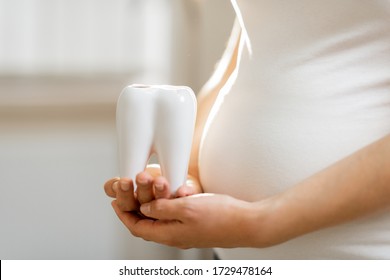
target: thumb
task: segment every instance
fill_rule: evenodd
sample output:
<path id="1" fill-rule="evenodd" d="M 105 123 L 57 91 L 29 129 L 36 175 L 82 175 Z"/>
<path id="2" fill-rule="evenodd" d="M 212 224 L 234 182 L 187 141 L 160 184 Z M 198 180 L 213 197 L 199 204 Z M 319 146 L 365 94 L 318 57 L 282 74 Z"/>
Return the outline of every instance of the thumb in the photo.
<path id="1" fill-rule="evenodd" d="M 180 213 L 181 213 L 180 209 L 182 208 L 182 204 L 181 199 L 158 199 L 150 202 L 142 204 L 140 208 L 141 213 L 148 217 L 160 220 L 180 220 L 181 216 Z"/>

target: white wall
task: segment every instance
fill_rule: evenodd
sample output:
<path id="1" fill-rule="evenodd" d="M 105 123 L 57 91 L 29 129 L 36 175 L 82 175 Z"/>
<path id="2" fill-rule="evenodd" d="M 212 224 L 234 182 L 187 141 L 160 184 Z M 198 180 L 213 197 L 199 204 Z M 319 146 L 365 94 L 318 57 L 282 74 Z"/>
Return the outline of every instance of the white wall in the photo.
<path id="1" fill-rule="evenodd" d="M 127 72 L 131 73 L 144 70 L 143 67 L 162 67 L 167 61 L 161 54 L 166 53 L 169 46 L 168 42 L 161 45 L 157 52 L 144 45 L 152 27 L 157 34 L 168 37 L 169 16 L 166 12 L 168 0 L 154 1 L 118 0 L 114 1 L 102 0 L 0 0 L 0 73 L 31 74 L 54 74 L 110 72 Z M 145 64 L 145 59 L 153 58 L 153 65 Z M 150 22 L 145 15 L 151 15 L 155 20 Z M 155 5 L 153 10 L 151 4 Z"/>
<path id="2" fill-rule="evenodd" d="M 173 54 L 171 59 L 172 67 L 172 82 L 175 84 L 183 84 L 190 85 L 196 93 L 207 80 L 212 73 L 215 65 L 220 58 L 227 42 L 234 20 L 234 12 L 229 0 L 196 0 L 192 1 L 184 0 L 171 0 L 176 3 L 172 8 L 173 31 L 172 46 L 172 50 Z"/>
<path id="3" fill-rule="evenodd" d="M 135 82 L 187 84 L 195 88 L 200 87 L 211 71 L 223 48 L 229 32 L 232 14 L 227 0 L 215 0 L 199 5 L 187 0 L 0 0 L 0 259 L 143 259 L 210 258 L 210 250 L 193 250 L 183 251 L 151 243 L 132 237 L 116 217 L 110 206 L 110 199 L 103 193 L 103 184 L 108 178 L 117 175 L 117 152 L 115 126 L 115 105 L 117 96 L 126 84 Z M 205 28 L 207 21 L 214 22 L 217 18 L 209 15 L 213 11 L 226 11 L 225 24 L 219 23 L 210 29 Z M 218 33 L 222 34 L 207 40 L 209 32 Z M 199 37 L 199 46 L 190 42 Z"/>

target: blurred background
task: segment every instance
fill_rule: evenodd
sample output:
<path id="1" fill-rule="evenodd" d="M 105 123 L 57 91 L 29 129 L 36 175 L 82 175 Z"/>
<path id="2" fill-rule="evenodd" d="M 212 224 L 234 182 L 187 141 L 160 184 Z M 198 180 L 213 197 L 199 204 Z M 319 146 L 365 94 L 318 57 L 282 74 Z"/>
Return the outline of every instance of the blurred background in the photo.
<path id="1" fill-rule="evenodd" d="M 103 190 L 103 185 L 106 180 L 118 174 L 115 122 L 115 109 L 117 97 L 126 85 L 134 83 L 188 85 L 197 92 L 208 78 L 221 55 L 227 41 L 234 18 L 234 12 L 227 0 L 5 0 L 0 0 L 0 259 L 211 259 L 211 250 L 180 250 L 146 242 L 132 237 L 125 227 L 117 219 Z"/>

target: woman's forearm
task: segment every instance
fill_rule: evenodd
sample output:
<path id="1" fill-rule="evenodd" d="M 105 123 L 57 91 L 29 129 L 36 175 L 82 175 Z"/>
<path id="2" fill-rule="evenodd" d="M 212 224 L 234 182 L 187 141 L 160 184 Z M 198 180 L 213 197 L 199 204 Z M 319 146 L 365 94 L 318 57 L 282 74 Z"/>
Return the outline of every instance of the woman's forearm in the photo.
<path id="1" fill-rule="evenodd" d="M 345 222 L 358 218 L 384 208 L 390 205 L 390 135 L 389 135 L 349 156 L 291 188 L 287 191 L 255 204 L 261 215 L 263 231 L 267 227 L 268 238 L 265 244 L 258 244 L 258 246 L 270 246 L 313 231 Z M 262 237 L 260 243 L 266 240 Z M 266 216 L 264 211 L 268 212 Z"/>

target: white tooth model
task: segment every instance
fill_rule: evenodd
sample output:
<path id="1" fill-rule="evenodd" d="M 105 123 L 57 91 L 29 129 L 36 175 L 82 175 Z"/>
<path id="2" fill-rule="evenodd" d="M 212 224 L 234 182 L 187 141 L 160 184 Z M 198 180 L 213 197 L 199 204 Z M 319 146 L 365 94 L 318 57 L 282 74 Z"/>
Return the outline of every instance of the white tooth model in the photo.
<path id="1" fill-rule="evenodd" d="M 163 176 L 168 179 L 172 194 L 186 182 L 188 168 L 197 108 L 196 98 L 190 87 L 165 85 L 161 86 L 129 85 L 124 89 L 118 99 L 116 115 L 119 150 L 119 169 L 120 177 L 126 177 L 135 180 L 135 175 L 144 170 L 152 154 L 157 154 Z"/>

